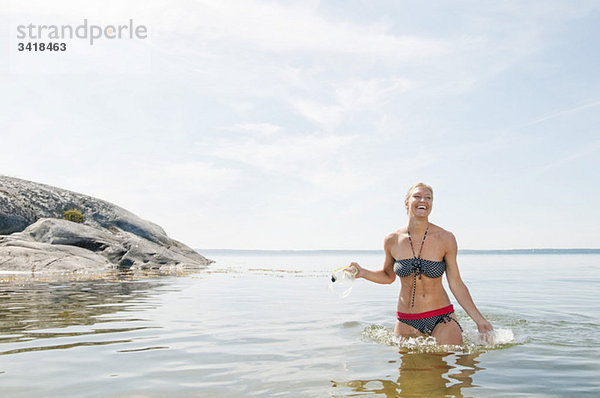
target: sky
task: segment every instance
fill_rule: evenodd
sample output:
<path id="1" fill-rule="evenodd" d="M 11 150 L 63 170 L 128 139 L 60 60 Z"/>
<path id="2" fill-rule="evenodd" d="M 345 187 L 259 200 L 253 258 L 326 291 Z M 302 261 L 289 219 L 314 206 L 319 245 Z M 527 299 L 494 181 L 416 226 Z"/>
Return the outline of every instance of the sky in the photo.
<path id="1" fill-rule="evenodd" d="M 596 1 L 328 1 L 197 0 L 95 1 L 0 1 L 0 174 L 41 182 L 108 200 L 162 226 L 170 236 L 196 248 L 281 249 L 381 249 L 384 236 L 407 223 L 404 200 L 408 187 L 420 180 L 434 187 L 434 206 L 430 221 L 454 233 L 462 249 L 557 248 L 600 248 L 600 2 Z M 102 27 L 132 23 L 147 28 L 146 38 L 99 39 L 91 45 L 87 38 L 45 39 L 68 44 L 65 52 L 17 51 L 18 44 L 41 40 L 18 38 L 18 25 L 82 25 L 84 21 Z"/>

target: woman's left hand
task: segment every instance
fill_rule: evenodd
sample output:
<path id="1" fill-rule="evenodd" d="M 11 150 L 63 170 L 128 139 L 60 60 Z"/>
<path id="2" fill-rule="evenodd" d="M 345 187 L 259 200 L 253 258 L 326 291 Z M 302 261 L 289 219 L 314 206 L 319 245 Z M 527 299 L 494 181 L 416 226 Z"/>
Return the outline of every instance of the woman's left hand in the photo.
<path id="1" fill-rule="evenodd" d="M 484 320 L 477 324 L 477 325 L 479 333 L 483 333 L 481 334 L 487 333 L 493 331 L 493 326 L 486 320 Z"/>
<path id="2" fill-rule="evenodd" d="M 484 320 L 476 324 L 479 332 L 482 337 L 488 344 L 492 344 L 492 338 L 493 336 L 489 333 L 493 331 L 493 326 L 488 321 L 484 319 Z"/>

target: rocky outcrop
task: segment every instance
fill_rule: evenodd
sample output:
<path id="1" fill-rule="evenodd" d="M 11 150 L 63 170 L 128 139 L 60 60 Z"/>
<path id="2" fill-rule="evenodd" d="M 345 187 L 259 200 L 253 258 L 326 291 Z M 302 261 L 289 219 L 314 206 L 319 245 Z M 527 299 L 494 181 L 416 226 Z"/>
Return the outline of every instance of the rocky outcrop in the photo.
<path id="1" fill-rule="evenodd" d="M 0 272 L 101 272 L 113 269 L 152 270 L 169 271 L 203 268 L 212 262 L 185 245 L 168 237 L 160 226 L 142 219 L 130 212 L 108 202 L 88 196 L 46 185 L 0 175 Z M 78 209 L 85 217 L 84 223 L 80 224 L 61 219 L 65 210 Z"/>

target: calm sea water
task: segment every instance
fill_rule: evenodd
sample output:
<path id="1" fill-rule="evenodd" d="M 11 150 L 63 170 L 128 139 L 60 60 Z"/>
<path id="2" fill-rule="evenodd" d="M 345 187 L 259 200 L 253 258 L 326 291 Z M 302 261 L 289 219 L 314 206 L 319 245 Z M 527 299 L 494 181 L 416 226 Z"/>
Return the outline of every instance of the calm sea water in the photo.
<path id="1" fill-rule="evenodd" d="M 600 312 L 599 308 L 600 254 L 464 254 L 459 257 L 461 273 L 482 313 L 493 323 L 498 332 L 492 345 L 479 341 L 473 324 L 460 308 L 457 312 L 467 340 L 462 347 L 439 347 L 424 339 L 399 342 L 392 334 L 399 283 L 383 286 L 357 280 L 349 297 L 342 299 L 327 288 L 330 271 L 355 259 L 367 267 L 380 268 L 383 255 L 373 252 L 277 253 L 206 252 L 216 262 L 205 272 L 183 276 L 155 277 L 132 280 L 126 273 L 97 280 L 61 282 L 38 280 L 0 283 L 0 395 L 10 397 L 58 396 L 63 397 L 230 397 L 259 396 L 328 397 L 378 396 L 383 397 L 600 397 Z"/>

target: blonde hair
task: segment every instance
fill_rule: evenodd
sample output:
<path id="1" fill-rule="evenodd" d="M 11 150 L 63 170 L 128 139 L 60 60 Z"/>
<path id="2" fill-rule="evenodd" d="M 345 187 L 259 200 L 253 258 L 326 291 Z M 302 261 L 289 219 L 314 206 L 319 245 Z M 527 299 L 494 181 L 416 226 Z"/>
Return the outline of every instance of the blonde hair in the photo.
<path id="1" fill-rule="evenodd" d="M 430 186 L 422 182 L 417 182 L 417 183 L 411 186 L 408 191 L 406 195 L 405 201 L 408 201 L 413 191 L 418 187 L 423 187 L 427 189 L 431 192 L 432 199 L 433 201 L 433 188 Z"/>

